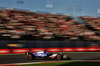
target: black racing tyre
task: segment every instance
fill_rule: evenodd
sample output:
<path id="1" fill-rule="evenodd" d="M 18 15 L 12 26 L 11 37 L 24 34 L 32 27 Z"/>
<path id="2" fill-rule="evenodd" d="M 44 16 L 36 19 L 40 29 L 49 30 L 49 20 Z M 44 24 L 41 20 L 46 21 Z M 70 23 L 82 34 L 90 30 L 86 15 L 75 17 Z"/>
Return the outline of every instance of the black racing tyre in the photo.
<path id="1" fill-rule="evenodd" d="M 57 60 L 61 60 L 62 58 L 62 57 L 59 53 L 56 57 Z"/>
<path id="2" fill-rule="evenodd" d="M 33 58 L 32 54 L 28 54 L 27 57 L 28 60 L 32 60 Z"/>

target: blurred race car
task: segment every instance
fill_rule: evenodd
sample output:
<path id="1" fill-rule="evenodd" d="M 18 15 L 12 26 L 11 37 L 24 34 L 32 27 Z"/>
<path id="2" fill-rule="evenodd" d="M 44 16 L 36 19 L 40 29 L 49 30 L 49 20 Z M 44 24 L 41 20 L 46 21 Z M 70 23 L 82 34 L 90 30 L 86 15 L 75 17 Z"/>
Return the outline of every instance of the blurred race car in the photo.
<path id="1" fill-rule="evenodd" d="M 43 58 L 46 59 L 55 59 L 59 60 L 64 59 L 71 59 L 66 55 L 61 54 L 63 53 L 56 54 L 44 51 L 41 51 L 33 53 L 29 52 L 25 53 L 26 56 L 28 60 L 37 59 Z"/>

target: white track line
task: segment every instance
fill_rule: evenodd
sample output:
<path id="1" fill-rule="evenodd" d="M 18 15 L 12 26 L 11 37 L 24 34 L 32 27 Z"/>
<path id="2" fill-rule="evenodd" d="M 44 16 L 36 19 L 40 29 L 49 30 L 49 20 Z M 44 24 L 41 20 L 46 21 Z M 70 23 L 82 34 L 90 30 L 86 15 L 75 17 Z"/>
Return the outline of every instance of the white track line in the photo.
<path id="1" fill-rule="evenodd" d="M 43 63 L 47 63 L 60 62 L 66 62 L 66 60 L 64 61 L 52 61 L 40 62 L 32 62 L 22 63 L 18 63 L 6 64 L 0 64 L 0 66 L 8 66 L 15 65 L 19 65 L 32 64 L 36 64 Z M 68 63 L 70 61 L 74 62 L 75 61 L 81 61 L 94 62 L 100 62 L 100 60 L 68 60 Z"/>

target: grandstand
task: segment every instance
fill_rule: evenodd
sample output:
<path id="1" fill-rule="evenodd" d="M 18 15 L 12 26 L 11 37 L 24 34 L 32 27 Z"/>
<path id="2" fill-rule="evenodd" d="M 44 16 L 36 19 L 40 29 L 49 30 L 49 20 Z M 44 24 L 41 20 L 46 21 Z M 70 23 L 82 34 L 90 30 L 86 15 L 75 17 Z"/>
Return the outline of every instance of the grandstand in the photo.
<path id="1" fill-rule="evenodd" d="M 99 35 L 96 33 L 99 33 L 99 31 L 95 31 L 91 29 L 88 28 L 85 23 L 80 23 L 75 19 L 71 16 L 68 15 L 58 14 L 44 13 L 32 12 L 25 10 L 18 10 L 12 9 L 6 8 L 8 9 L 1 9 L 0 12 L 0 40 L 53 40 L 51 41 L 55 40 L 59 40 L 63 41 L 70 40 L 100 40 Z M 85 19 L 84 17 L 80 17 L 81 19 L 82 20 L 86 22 L 87 23 L 88 23 Z M 98 19 L 100 18 L 94 18 L 94 20 Z"/>

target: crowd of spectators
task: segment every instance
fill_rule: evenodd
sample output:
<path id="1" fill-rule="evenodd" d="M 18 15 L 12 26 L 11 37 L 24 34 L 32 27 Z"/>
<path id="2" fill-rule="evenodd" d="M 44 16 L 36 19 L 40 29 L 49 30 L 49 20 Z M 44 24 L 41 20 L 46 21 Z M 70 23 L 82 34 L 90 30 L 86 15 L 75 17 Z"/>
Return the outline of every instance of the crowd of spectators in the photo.
<path id="1" fill-rule="evenodd" d="M 80 16 L 80 19 L 84 21 L 88 26 L 88 27 L 92 28 L 90 29 L 96 32 L 96 35 L 94 36 L 89 37 L 92 38 L 100 40 L 100 18 L 94 17 L 92 17 Z"/>
<path id="2" fill-rule="evenodd" d="M 87 27 L 83 24 L 76 23 L 78 22 L 70 16 L 66 15 L 53 14 L 47 13 L 43 14 L 39 13 L 35 13 L 27 11 L 11 10 L 0 10 L 0 39 L 3 40 L 14 40 L 12 39 L 17 40 L 91 40 L 91 39 L 87 37 L 90 37 L 95 36 L 96 34 L 96 32 L 91 30 L 87 28 L 85 28 Z"/>
<path id="3" fill-rule="evenodd" d="M 85 21 L 83 22 L 85 22 L 92 27 L 94 28 L 92 29 L 100 30 L 100 18 L 94 17 L 84 17 L 83 16 L 79 17 L 83 20 Z"/>

